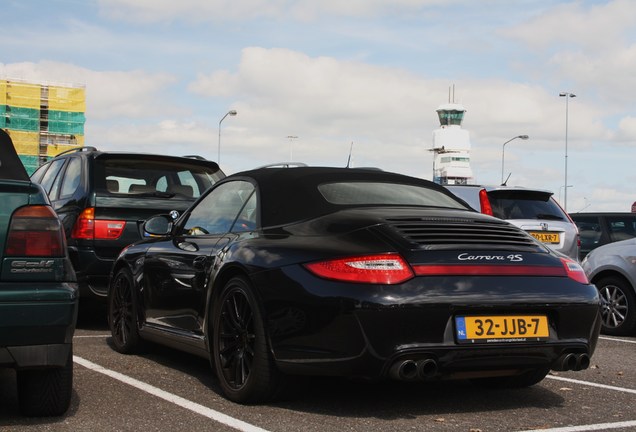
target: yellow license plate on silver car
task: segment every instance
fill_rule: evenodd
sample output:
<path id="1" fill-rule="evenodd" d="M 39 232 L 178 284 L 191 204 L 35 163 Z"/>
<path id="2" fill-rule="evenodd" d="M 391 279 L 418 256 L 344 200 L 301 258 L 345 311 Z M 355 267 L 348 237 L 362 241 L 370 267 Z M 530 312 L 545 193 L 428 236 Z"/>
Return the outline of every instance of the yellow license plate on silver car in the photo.
<path id="1" fill-rule="evenodd" d="M 529 232 L 530 236 L 531 235 L 538 240 L 544 243 L 555 244 L 561 243 L 560 242 L 560 233 L 548 232 Z"/>
<path id="2" fill-rule="evenodd" d="M 544 315 L 513 315 L 495 316 L 487 315 L 485 316 L 456 316 L 455 319 L 457 340 L 461 343 L 466 343 L 513 342 L 538 341 L 547 340 L 549 336 L 549 329 L 547 317 Z"/>

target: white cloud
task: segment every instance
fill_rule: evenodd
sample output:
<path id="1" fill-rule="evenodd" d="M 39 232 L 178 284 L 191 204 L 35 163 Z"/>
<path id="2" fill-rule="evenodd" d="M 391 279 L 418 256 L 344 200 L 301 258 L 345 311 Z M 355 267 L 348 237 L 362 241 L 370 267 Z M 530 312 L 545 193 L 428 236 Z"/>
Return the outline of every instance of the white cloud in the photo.
<path id="1" fill-rule="evenodd" d="M 95 123 L 92 132 L 91 144 L 101 149 L 111 151 L 124 151 L 176 155 L 197 154 L 212 159 L 216 159 L 216 130 L 209 130 L 205 125 L 194 122 L 183 122 L 172 120 L 165 120 L 155 123 L 126 123 L 114 128 L 102 123 Z"/>
<path id="2" fill-rule="evenodd" d="M 504 36 L 517 39 L 538 52 L 545 52 L 545 62 L 528 66 L 549 81 L 568 82 L 572 92 L 591 93 L 603 103 L 606 110 L 620 110 L 633 105 L 633 94 L 636 89 L 636 76 L 633 72 L 636 68 L 636 36 L 634 32 L 633 19 L 636 15 L 636 2 L 628 0 L 614 0 L 585 7 L 579 2 L 568 3 L 546 10 L 543 14 L 520 25 L 501 31 Z"/>
<path id="3" fill-rule="evenodd" d="M 231 20 L 248 20 L 257 18 L 313 20 L 327 16 L 341 16 L 350 17 L 375 16 L 405 11 L 414 11 L 431 6 L 461 3 L 462 0 L 353 0 L 346 1 L 334 0 L 317 1 L 313 0 L 182 0 L 178 2 L 171 0 L 99 0 L 101 14 L 113 19 L 146 23 L 180 20 L 196 22 L 215 22 Z"/>
<path id="4" fill-rule="evenodd" d="M 261 118 L 262 126 L 277 124 L 291 124 L 298 128 L 320 134 L 330 130 L 337 134 L 352 135 L 366 135 L 373 124 L 374 135 L 384 128 L 387 135 L 400 134 L 410 125 L 420 123 L 423 117 L 422 106 L 434 107 L 444 101 L 447 85 L 423 80 L 410 73 L 397 69 L 377 67 L 355 62 L 341 61 L 331 57 L 310 57 L 302 53 L 284 49 L 247 48 L 243 50 L 243 56 L 235 74 L 225 71 L 215 72 L 207 76 L 201 76 L 190 86 L 191 90 L 206 96 L 220 96 L 232 91 L 254 118 Z"/>
<path id="5" fill-rule="evenodd" d="M 563 4 L 547 9 L 540 15 L 524 23 L 500 32 L 509 37 L 515 37 L 532 47 L 539 50 L 556 48 L 563 49 L 574 46 L 588 52 L 598 53 L 608 49 L 617 49 L 617 41 L 623 45 L 628 34 L 633 28 L 633 18 L 636 14 L 636 2 L 629 0 L 612 0 L 614 1 L 600 2 L 589 7 L 580 2 L 572 2 Z"/>
<path id="6" fill-rule="evenodd" d="M 629 116 L 620 120 L 619 124 L 618 133 L 618 139 L 632 145 L 636 145 L 636 117 Z"/>
<path id="7" fill-rule="evenodd" d="M 162 91 L 176 80 L 171 74 L 163 73 L 152 74 L 140 70 L 126 71 L 96 71 L 74 65 L 49 61 L 42 61 L 37 63 L 28 62 L 8 64 L 0 64 L 0 75 L 16 79 L 32 80 L 38 82 L 53 82 L 62 84 L 81 85 L 86 86 L 87 112 L 88 118 L 97 120 L 119 118 L 145 118 L 179 112 L 179 109 L 168 103 L 162 95 Z"/>

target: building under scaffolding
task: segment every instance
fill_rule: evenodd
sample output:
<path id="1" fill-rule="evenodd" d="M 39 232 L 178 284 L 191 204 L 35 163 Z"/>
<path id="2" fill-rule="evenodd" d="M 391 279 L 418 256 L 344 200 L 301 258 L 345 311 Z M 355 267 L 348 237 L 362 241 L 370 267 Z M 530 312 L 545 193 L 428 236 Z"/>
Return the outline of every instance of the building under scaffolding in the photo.
<path id="1" fill-rule="evenodd" d="M 18 154 L 30 175 L 41 163 L 62 152 L 74 148 L 84 146 L 85 102 L 85 90 L 84 86 L 54 85 L 10 79 L 0 79 L 0 127 L 6 130 L 11 137 Z"/>

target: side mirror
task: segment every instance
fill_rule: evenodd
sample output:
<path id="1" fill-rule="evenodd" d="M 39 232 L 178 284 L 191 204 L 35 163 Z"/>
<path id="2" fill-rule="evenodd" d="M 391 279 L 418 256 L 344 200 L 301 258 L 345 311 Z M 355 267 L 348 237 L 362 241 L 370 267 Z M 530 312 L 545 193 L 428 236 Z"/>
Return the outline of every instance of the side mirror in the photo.
<path id="1" fill-rule="evenodd" d="M 144 233 L 149 236 L 164 236 L 169 235 L 172 229 L 173 225 L 173 218 L 169 215 L 158 215 L 149 218 L 144 222 L 143 227 Z"/>

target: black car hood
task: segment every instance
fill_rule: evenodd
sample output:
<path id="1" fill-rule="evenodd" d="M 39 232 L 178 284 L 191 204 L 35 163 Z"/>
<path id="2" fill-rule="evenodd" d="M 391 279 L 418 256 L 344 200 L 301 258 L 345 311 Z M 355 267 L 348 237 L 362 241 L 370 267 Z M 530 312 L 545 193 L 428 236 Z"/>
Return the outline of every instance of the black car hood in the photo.
<path id="1" fill-rule="evenodd" d="M 0 179 L 7 179 L 14 180 L 29 181 L 29 176 L 20 159 L 17 154 L 12 141 L 6 130 L 0 129 Z"/>

